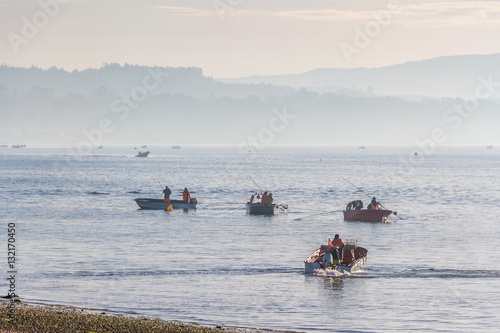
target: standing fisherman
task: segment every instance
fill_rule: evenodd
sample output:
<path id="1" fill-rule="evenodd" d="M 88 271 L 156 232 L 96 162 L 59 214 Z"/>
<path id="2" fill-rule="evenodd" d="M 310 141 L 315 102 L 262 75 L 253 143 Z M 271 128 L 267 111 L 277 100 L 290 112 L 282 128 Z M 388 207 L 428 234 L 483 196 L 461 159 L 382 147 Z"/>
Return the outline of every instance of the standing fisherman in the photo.
<path id="1" fill-rule="evenodd" d="M 261 199 L 261 203 L 265 203 L 266 198 L 268 194 L 267 191 L 263 193 Z"/>
<path id="2" fill-rule="evenodd" d="M 170 201 L 170 196 L 172 192 L 171 191 L 168 186 L 165 186 L 165 189 L 163 190 L 164 196 L 164 201 L 165 203 L 169 203 Z"/>
<path id="3" fill-rule="evenodd" d="M 183 199 L 184 203 L 188 203 L 190 200 L 190 194 L 187 188 L 185 188 L 183 192 Z"/>

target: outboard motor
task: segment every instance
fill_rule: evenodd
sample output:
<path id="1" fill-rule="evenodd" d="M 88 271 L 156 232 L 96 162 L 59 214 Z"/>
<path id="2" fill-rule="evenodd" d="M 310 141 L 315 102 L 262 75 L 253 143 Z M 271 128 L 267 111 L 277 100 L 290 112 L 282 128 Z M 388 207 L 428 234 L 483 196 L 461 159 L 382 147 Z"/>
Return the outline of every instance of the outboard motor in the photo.
<path id="1" fill-rule="evenodd" d="M 324 254 L 323 261 L 323 268 L 325 269 L 332 266 L 333 264 L 333 257 L 331 253 L 328 252 Z"/>

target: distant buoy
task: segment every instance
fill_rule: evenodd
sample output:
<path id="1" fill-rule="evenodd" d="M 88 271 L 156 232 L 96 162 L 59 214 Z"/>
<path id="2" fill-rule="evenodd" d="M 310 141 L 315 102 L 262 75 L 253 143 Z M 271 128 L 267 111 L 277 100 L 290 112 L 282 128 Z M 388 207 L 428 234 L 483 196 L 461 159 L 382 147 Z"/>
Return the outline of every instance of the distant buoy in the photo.
<path id="1" fill-rule="evenodd" d="M 173 209 L 172 205 L 169 205 L 166 210 L 168 211 L 172 211 Z"/>

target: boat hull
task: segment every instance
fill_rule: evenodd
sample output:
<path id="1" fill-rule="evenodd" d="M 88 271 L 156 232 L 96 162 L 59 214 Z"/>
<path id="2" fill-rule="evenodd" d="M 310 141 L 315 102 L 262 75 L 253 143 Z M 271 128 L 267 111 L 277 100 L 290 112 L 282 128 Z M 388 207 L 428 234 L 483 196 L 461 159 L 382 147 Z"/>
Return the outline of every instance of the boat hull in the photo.
<path id="1" fill-rule="evenodd" d="M 148 151 L 143 153 L 139 153 L 134 157 L 149 157 L 147 156 L 151 153 Z"/>
<path id="2" fill-rule="evenodd" d="M 197 204 L 196 199 L 192 198 L 190 203 L 186 203 L 181 200 L 172 200 L 168 203 L 165 203 L 163 199 L 140 198 L 136 198 L 135 201 L 139 206 L 142 209 L 165 210 L 171 205 L 173 209 L 196 209 Z"/>
<path id="3" fill-rule="evenodd" d="M 387 210 L 346 210 L 348 211 L 343 211 L 344 215 L 344 220 L 347 221 L 375 222 L 387 222 L 387 218 L 393 213 L 393 211 Z"/>
<path id="4" fill-rule="evenodd" d="M 254 215 L 267 215 L 271 216 L 276 214 L 276 209 L 278 205 L 276 204 L 272 204 L 252 203 L 247 203 L 246 208 L 246 210 L 247 214 Z"/>

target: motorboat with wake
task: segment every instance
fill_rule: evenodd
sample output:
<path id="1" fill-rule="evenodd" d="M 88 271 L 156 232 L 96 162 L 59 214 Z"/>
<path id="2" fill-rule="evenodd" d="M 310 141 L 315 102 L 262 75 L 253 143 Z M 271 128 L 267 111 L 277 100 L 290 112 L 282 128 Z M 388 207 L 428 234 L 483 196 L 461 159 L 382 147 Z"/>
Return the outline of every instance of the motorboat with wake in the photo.
<path id="1" fill-rule="evenodd" d="M 341 273 L 352 273 L 361 270 L 361 266 L 365 263 L 368 255 L 368 250 L 362 247 L 357 246 L 357 240 L 350 239 L 345 241 L 344 246 L 340 248 L 331 245 L 330 240 L 328 245 L 322 245 L 306 259 L 304 260 L 305 268 L 305 273 L 310 274 L 318 269 L 329 270 L 334 270 Z"/>

